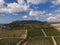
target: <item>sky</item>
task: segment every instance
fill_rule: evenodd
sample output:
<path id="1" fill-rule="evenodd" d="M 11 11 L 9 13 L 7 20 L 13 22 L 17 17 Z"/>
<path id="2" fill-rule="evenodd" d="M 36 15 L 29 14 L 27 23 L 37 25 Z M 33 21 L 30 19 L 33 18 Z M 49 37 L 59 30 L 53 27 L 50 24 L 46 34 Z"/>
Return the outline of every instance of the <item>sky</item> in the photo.
<path id="1" fill-rule="evenodd" d="M 60 22 L 60 0 L 0 0 L 0 23 L 4 23 L 2 24 L 7 23 L 9 23 L 13 21 L 20 20 L 35 20 L 42 21 L 55 22 Z"/>

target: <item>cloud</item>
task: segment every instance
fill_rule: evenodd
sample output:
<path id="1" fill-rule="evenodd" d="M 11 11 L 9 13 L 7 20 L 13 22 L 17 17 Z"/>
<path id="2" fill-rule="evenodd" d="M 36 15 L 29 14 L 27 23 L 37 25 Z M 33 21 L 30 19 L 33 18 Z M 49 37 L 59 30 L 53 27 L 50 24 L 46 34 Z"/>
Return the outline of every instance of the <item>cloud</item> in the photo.
<path id="1" fill-rule="evenodd" d="M 25 14 L 22 18 L 23 18 L 25 19 L 29 17 L 26 15 Z"/>
<path id="2" fill-rule="evenodd" d="M 58 14 L 54 15 L 50 15 L 47 19 L 48 22 L 60 22 L 60 15 Z"/>
<path id="3" fill-rule="evenodd" d="M 0 8 L 4 6 L 5 1 L 4 0 L 0 0 Z"/>
<path id="4" fill-rule="evenodd" d="M 45 15 L 46 11 L 30 11 L 29 16 L 33 16 L 34 17 L 38 20 L 42 20 L 44 17 L 44 13 Z"/>
<path id="5" fill-rule="evenodd" d="M 40 15 L 39 11 L 30 11 L 29 15 L 31 16 L 35 16 Z"/>
<path id="6" fill-rule="evenodd" d="M 48 1 L 49 0 L 27 0 L 28 3 L 37 4 L 44 3 Z"/>
<path id="7" fill-rule="evenodd" d="M 55 11 L 55 12 L 60 13 L 60 9 L 56 10 Z"/>
<path id="8" fill-rule="evenodd" d="M 0 14 L 6 14 L 11 12 L 10 9 L 4 8 L 0 8 Z"/>
<path id="9" fill-rule="evenodd" d="M 32 16 L 35 15 L 33 16 L 41 15 L 45 13 L 45 11 L 40 12 L 42 11 L 32 11 L 30 10 L 34 10 L 29 8 L 30 6 L 28 3 L 37 4 L 44 3 L 48 1 L 49 0 L 27 0 L 27 3 L 23 0 L 17 0 L 17 4 L 16 2 L 6 4 L 8 5 L 6 6 L 3 5 L 7 3 L 3 0 L 0 0 L 0 14 L 18 14 L 25 13 L 29 11 L 31 12 L 29 13 L 31 17 Z M 37 7 L 36 6 L 36 8 L 37 8 Z"/>
<path id="10" fill-rule="evenodd" d="M 45 11 L 30 11 L 29 15 L 32 16 L 43 15 L 47 12 Z"/>
<path id="11" fill-rule="evenodd" d="M 54 17 L 55 15 L 51 13 L 47 14 L 48 17 Z"/>
<path id="12" fill-rule="evenodd" d="M 16 13 L 17 14 L 27 12 L 29 7 L 26 5 L 22 5 L 15 3 L 10 3 L 12 4 L 8 4 L 8 8 L 10 8 L 12 13 Z"/>
<path id="13" fill-rule="evenodd" d="M 56 21 L 56 17 L 49 17 L 48 20 L 48 22 L 55 22 Z"/>
<path id="14" fill-rule="evenodd" d="M 17 0 L 20 5 L 25 4 L 25 1 L 23 0 Z"/>
<path id="15" fill-rule="evenodd" d="M 34 18 L 38 20 L 40 16 L 38 15 L 40 15 L 39 11 L 30 11 L 29 16 L 31 16 L 36 17 Z"/>
<path id="16" fill-rule="evenodd" d="M 20 0 L 18 0 L 18 3 L 15 2 L 14 3 L 8 3 L 7 6 L 3 7 L 0 8 L 0 14 L 21 14 L 21 13 L 24 13 L 27 12 L 29 10 L 29 6 L 23 2 L 22 0 L 21 1 Z M 0 7 L 2 5 L 4 6 L 3 4 L 4 4 L 4 1 L 2 0 L 2 1 L 0 1 L 1 3 L 0 3 Z M 24 3 L 24 6 L 23 3 Z M 20 3 L 20 2 L 22 2 Z M 19 1 L 20 1 L 20 2 Z M 5 2 L 6 3 L 6 2 Z"/>
<path id="17" fill-rule="evenodd" d="M 60 0 L 52 0 L 51 3 L 55 5 L 60 5 Z"/>

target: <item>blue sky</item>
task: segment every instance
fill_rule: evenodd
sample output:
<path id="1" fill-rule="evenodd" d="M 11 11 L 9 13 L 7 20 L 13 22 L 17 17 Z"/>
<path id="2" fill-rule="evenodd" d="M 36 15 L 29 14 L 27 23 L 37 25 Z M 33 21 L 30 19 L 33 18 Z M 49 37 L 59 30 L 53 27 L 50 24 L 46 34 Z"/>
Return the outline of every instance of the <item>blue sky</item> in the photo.
<path id="1" fill-rule="evenodd" d="M 0 0 L 0 23 L 9 23 L 13 21 L 20 20 L 37 20 L 42 21 L 55 22 L 60 22 L 60 0 Z"/>

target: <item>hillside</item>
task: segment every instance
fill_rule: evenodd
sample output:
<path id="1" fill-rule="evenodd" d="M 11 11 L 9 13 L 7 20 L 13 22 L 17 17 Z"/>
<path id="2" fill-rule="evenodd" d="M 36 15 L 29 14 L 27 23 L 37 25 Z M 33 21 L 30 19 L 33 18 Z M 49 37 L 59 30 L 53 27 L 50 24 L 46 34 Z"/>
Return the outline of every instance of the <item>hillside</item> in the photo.
<path id="1" fill-rule="evenodd" d="M 34 20 L 31 20 L 27 21 L 15 21 L 8 24 L 5 24 L 1 27 L 3 27 L 0 31 L 0 39 L 1 37 L 0 44 L 3 45 L 18 45 L 16 44 L 23 45 L 54 45 L 54 43 L 57 43 L 55 44 L 60 45 L 60 33 L 56 28 L 55 30 L 54 26 L 60 27 L 60 25 L 58 24 L 54 24 L 46 22 L 36 21 L 37 20 L 32 21 Z"/>
<path id="2" fill-rule="evenodd" d="M 27 26 L 34 25 L 32 24 L 37 25 L 38 25 L 42 24 L 40 25 L 47 24 L 47 22 L 45 22 L 34 20 L 24 20 L 22 21 L 14 21 L 8 24 L 3 24 L 2 27 L 6 29 L 12 29 L 10 28 L 20 27 L 18 28 L 22 27 L 20 28 Z"/>

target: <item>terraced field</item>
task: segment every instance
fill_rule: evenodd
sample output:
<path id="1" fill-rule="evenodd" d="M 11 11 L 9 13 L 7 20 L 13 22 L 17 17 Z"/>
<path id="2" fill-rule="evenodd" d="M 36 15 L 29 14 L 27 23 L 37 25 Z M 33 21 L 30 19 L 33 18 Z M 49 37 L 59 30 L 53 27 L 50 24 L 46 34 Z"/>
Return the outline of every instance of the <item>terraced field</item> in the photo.
<path id="1" fill-rule="evenodd" d="M 6 39 L 1 39 L 0 41 L 0 45 L 17 45 L 15 44 L 21 40 L 22 39 L 18 38 L 4 38 Z"/>
<path id="2" fill-rule="evenodd" d="M 28 30 L 28 35 L 31 37 L 40 37 L 44 36 L 41 30 L 42 29 L 38 29 L 38 30 L 34 28 L 35 29 Z"/>
<path id="3" fill-rule="evenodd" d="M 34 26 L 31 26 L 28 30 L 28 36 L 31 37 L 40 37 L 44 36 L 41 30 L 41 28 L 37 28 L 39 27 L 32 25 Z"/>
<path id="4" fill-rule="evenodd" d="M 23 37 L 25 35 L 25 31 L 27 30 L 10 30 L 6 31 L 0 32 L 0 38 L 7 37 Z"/>
<path id="5" fill-rule="evenodd" d="M 59 35 L 60 37 L 60 32 L 54 28 L 49 25 L 29 25 L 31 26 L 27 26 L 26 25 L 25 30 L 11 30 L 0 32 L 0 38 L 3 38 L 5 39 L 1 39 L 0 42 L 1 45 L 15 45 L 21 40 L 20 37 L 23 37 L 27 34 L 28 37 L 32 37 L 31 38 L 30 40 L 27 40 L 24 42 L 23 43 L 23 44 L 27 41 L 28 42 L 24 45 L 54 45 L 54 40 L 56 41 L 57 45 L 60 45 L 60 39 Z M 16 37 L 14 38 L 5 38 L 3 37 Z M 26 28 L 28 32 L 26 34 Z M 45 35 L 43 34 L 46 34 L 47 37 L 45 37 Z M 52 39 L 52 35 L 54 38 L 54 39 Z M 42 31 L 43 28 L 44 33 Z M 15 38 L 18 37 L 20 38 Z M 22 28 L 24 28 L 23 26 Z"/>
<path id="6" fill-rule="evenodd" d="M 29 45 L 53 45 L 52 39 L 49 37 L 45 38 L 47 37 L 42 37 L 38 38 L 31 38 L 31 40 L 26 44 Z"/>
<path id="7" fill-rule="evenodd" d="M 60 37 L 55 37 L 55 39 L 58 45 L 60 45 Z"/>
<path id="8" fill-rule="evenodd" d="M 45 28 L 43 25 L 42 28 L 36 28 L 38 27 L 30 28 L 31 30 L 28 31 L 28 33 L 31 38 L 26 45 L 56 45 L 54 43 L 56 42 L 58 45 L 60 45 L 60 39 L 59 41 L 60 38 L 58 38 L 54 39 L 56 38 L 52 39 L 52 35 L 54 37 L 59 37 L 60 36 L 60 32 L 54 28 L 50 26 L 46 26 L 45 24 Z M 45 33 L 47 36 L 46 38 L 41 30 L 43 29 Z M 54 42 L 55 39 L 57 41 Z M 57 42 L 58 42 L 59 43 L 57 43 Z"/>
<path id="9" fill-rule="evenodd" d="M 60 32 L 53 28 L 46 28 L 48 29 L 44 29 L 44 30 L 48 37 L 49 36 L 60 36 Z"/>
<path id="10" fill-rule="evenodd" d="M 20 40 L 24 39 L 24 38 L 26 34 L 26 30 L 9 30 L 1 32 L 0 33 L 0 44 L 3 45 L 16 45 Z"/>

